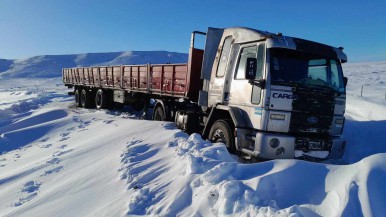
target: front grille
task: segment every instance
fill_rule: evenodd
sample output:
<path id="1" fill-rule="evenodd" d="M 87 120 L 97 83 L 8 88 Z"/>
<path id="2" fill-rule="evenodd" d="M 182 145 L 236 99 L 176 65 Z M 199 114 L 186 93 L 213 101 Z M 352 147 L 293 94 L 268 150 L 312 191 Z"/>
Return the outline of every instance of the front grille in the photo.
<path id="1" fill-rule="evenodd" d="M 289 129 L 291 133 L 311 133 L 328 134 L 330 133 L 332 120 L 333 119 L 332 115 L 324 115 L 305 113 L 300 113 L 294 112 L 291 116 L 291 120 Z M 311 119 L 318 119 L 317 123 L 309 123 L 310 118 Z"/>
<path id="2" fill-rule="evenodd" d="M 293 93 L 295 97 L 292 104 L 293 112 L 291 116 L 291 120 L 289 130 L 292 133 L 310 133 L 329 134 L 331 130 L 332 121 L 334 112 L 335 100 L 334 93 L 329 91 L 324 91 L 312 89 L 304 88 L 296 88 Z"/>
<path id="3" fill-rule="evenodd" d="M 335 97 L 333 92 L 314 89 L 302 88 L 297 87 L 293 93 L 295 97 L 294 98 L 292 106 L 294 111 L 302 112 L 306 112 L 320 114 L 334 114 Z"/>

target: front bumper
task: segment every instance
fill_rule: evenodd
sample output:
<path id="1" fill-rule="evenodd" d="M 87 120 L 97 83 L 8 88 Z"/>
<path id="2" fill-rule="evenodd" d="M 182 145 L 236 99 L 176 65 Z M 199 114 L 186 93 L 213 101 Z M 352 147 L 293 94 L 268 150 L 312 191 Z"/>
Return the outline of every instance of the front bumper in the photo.
<path id="1" fill-rule="evenodd" d="M 299 146 L 296 141 L 297 137 L 291 135 L 279 134 L 274 134 L 261 132 L 257 132 L 254 136 L 237 137 L 240 139 L 245 139 L 251 143 L 247 148 L 243 145 L 238 145 L 239 150 L 243 152 L 254 156 L 259 158 L 266 159 L 291 159 L 296 158 L 309 157 L 322 160 L 327 159 L 337 159 L 341 158 L 344 152 L 346 143 L 345 139 L 341 137 L 333 137 L 329 139 L 330 143 L 328 144 L 328 148 L 315 149 L 311 150 L 306 148 L 298 149 Z M 238 141 L 237 145 L 238 144 L 245 144 L 245 141 L 243 142 Z M 274 146 L 271 141 L 274 139 L 276 141 Z M 314 141 L 310 137 L 309 141 Z"/>

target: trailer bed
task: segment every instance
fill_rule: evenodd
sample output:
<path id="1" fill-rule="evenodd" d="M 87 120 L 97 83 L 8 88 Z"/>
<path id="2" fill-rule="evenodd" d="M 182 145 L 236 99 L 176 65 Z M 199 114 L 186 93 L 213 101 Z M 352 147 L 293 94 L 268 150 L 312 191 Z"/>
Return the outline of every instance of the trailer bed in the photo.
<path id="1" fill-rule="evenodd" d="M 189 63 L 173 64 L 155 64 L 133 65 L 108 66 L 88 67 L 66 68 L 62 70 L 63 83 L 67 86 L 86 86 L 92 88 L 98 88 L 118 90 L 124 90 L 128 92 L 135 92 L 161 96 L 167 96 L 181 98 L 188 98 L 195 101 L 198 99 L 198 93 L 202 86 L 200 79 L 201 67 L 203 51 L 198 49 L 194 49 L 190 51 Z"/>

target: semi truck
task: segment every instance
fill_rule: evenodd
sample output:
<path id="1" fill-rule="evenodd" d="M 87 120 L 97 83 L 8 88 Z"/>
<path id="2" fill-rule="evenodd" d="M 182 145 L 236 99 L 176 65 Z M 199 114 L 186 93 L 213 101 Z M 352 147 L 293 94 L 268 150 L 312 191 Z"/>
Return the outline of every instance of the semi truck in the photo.
<path id="1" fill-rule="evenodd" d="M 138 110 L 145 108 L 152 102 L 152 119 L 160 121 L 174 121 L 177 127 L 189 133 L 200 133 L 202 137 L 213 142 L 223 143 L 231 154 L 238 154 L 259 159 L 290 159 L 297 158 L 317 160 L 338 159 L 344 153 L 346 142 L 343 136 L 347 78 L 343 74 L 341 64 L 348 61 L 342 47 L 338 48 L 307 40 L 243 27 L 221 28 L 208 28 L 207 32 L 192 31 L 188 59 L 187 63 L 173 64 L 149 64 L 66 68 L 62 70 L 64 84 L 73 90 L 76 106 L 87 108 L 106 109 L 124 105 L 129 105 Z M 198 34 L 205 39 L 204 49 L 197 48 L 194 43 Z"/>

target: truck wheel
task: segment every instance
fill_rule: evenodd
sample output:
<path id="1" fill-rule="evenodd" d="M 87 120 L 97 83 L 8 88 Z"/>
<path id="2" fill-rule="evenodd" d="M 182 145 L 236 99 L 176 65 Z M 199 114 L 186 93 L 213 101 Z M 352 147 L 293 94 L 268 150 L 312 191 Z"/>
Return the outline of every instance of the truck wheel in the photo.
<path id="1" fill-rule="evenodd" d="M 234 141 L 234 137 L 232 132 L 233 128 L 231 123 L 221 120 L 217 120 L 212 126 L 209 133 L 209 137 L 210 141 L 217 143 L 220 142 L 224 143 L 231 154 L 235 154 L 236 152 Z"/>
<path id="2" fill-rule="evenodd" d="M 108 97 L 105 91 L 101 89 L 99 89 L 96 94 L 95 99 L 96 108 L 99 109 L 107 109 L 109 106 L 109 102 Z"/>
<path id="3" fill-rule="evenodd" d="M 74 94 L 75 96 L 75 103 L 76 107 L 80 107 L 81 106 L 80 99 L 80 90 L 78 89 L 76 89 Z"/>
<path id="4" fill-rule="evenodd" d="M 153 120 L 158 121 L 164 121 L 166 120 L 165 113 L 162 107 L 160 106 L 159 106 L 155 108 L 153 115 Z"/>
<path id="5" fill-rule="evenodd" d="M 90 108 L 91 106 L 91 94 L 87 91 L 85 90 L 87 89 L 83 89 L 81 93 L 80 102 L 82 107 L 85 108 Z"/>

